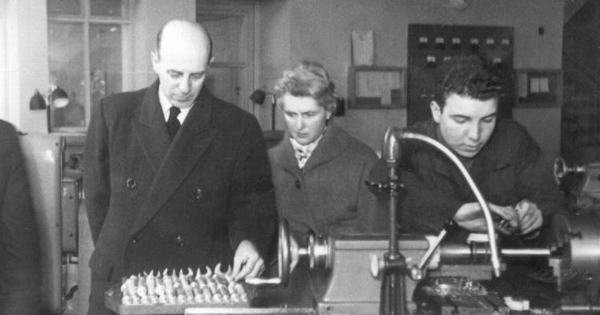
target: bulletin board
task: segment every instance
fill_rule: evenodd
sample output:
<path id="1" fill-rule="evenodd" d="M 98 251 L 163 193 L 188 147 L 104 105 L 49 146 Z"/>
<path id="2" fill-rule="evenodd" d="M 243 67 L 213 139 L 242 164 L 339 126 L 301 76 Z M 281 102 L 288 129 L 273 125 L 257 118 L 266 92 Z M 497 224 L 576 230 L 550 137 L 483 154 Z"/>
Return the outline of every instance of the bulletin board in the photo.
<path id="1" fill-rule="evenodd" d="M 348 74 L 349 100 L 349 108 L 360 109 L 390 109 L 405 108 L 406 100 L 406 68 L 390 66 L 354 66 L 349 68 Z"/>
<path id="2" fill-rule="evenodd" d="M 517 107 L 560 107 L 562 103 L 562 74 L 561 70 L 524 69 L 523 69 L 518 69 L 516 82 L 517 84 Z"/>
<path id="3" fill-rule="evenodd" d="M 515 83 L 513 63 L 514 40 L 512 27 L 439 25 L 435 24 L 409 24 L 408 32 L 407 101 L 407 123 L 410 124 L 431 117 L 430 104 L 433 99 L 435 88 L 435 83 L 440 73 L 442 64 L 457 55 L 479 54 L 485 58 L 493 65 L 502 83 L 502 90 L 499 102 L 498 112 L 500 117 L 512 117 L 512 109 L 515 103 Z"/>

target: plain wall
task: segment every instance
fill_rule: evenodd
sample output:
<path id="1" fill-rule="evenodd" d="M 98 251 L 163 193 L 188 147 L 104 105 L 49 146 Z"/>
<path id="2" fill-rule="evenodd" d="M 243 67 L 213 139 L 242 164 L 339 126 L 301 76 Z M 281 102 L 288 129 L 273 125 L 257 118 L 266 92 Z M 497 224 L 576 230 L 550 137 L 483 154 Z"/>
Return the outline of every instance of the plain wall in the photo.
<path id="1" fill-rule="evenodd" d="M 47 93 L 49 88 L 48 48 L 47 44 L 47 23 L 39 23 L 46 20 L 46 5 L 40 5 L 38 0 L 10 0 L 6 5 L 2 23 L 4 24 L 5 46 L 0 49 L 5 49 L 6 69 L 1 69 L 2 75 L 7 74 L 5 95 L 0 101 L 7 103 L 0 106 L 7 106 L 2 112 L 4 116 L 2 118 L 9 121 L 22 131 L 31 132 L 46 132 L 47 128 L 45 110 L 29 111 L 29 101 L 37 89 L 42 93 Z"/>
<path id="2" fill-rule="evenodd" d="M 407 67 L 407 36 L 409 23 L 463 25 L 508 26 L 514 27 L 514 68 L 561 69 L 563 10 L 564 0 L 486 0 L 470 1 L 470 6 L 464 10 L 457 10 L 448 5 L 449 1 L 439 0 L 340 0 L 330 1 L 308 0 L 289 0 L 284 1 L 265 1 L 261 7 L 263 11 L 276 9 L 281 16 L 289 16 L 289 21 L 278 22 L 276 30 L 266 21 L 273 15 L 263 15 L 261 27 L 261 45 L 271 53 L 259 56 L 261 68 L 260 79 L 265 84 L 275 81 L 285 68 L 291 68 L 304 59 L 314 59 L 324 64 L 336 84 L 339 94 L 347 99 L 347 80 L 348 68 L 351 64 L 351 30 L 374 30 L 375 65 Z M 379 151 L 386 128 L 392 126 L 406 127 L 406 110 L 365 110 L 347 109 L 345 116 L 335 118 L 336 122 L 356 137 Z M 518 108 L 513 111 L 513 118 L 525 125 L 549 157 L 557 156 L 560 144 L 560 108 Z M 284 128 L 284 122 L 278 112 L 278 128 Z M 276 59 L 281 69 L 276 69 L 272 63 Z M 538 33 L 543 27 L 543 35 Z"/>

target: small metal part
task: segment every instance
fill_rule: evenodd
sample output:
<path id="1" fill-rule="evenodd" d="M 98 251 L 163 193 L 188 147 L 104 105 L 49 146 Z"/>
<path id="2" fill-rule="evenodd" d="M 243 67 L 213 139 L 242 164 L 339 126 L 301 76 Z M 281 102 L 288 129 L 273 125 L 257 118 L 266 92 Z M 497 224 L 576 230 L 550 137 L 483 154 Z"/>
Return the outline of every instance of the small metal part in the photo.
<path id="1" fill-rule="evenodd" d="M 370 271 L 373 278 L 379 279 L 384 266 L 384 261 L 380 259 L 374 254 L 373 253 L 370 257 Z"/>
<path id="2" fill-rule="evenodd" d="M 516 228 L 512 226 L 511 227 L 510 221 L 498 215 L 494 214 L 492 216 L 494 224 L 499 228 L 510 235 L 511 235 L 517 232 Z"/>
<path id="3" fill-rule="evenodd" d="M 419 281 L 423 279 L 423 271 L 420 269 L 415 265 L 412 265 L 408 266 L 408 271 L 410 278 L 416 281 Z"/>
<path id="4" fill-rule="evenodd" d="M 439 246 L 444 237 L 446 236 L 447 232 L 444 228 L 437 237 L 431 242 L 429 247 L 427 251 L 423 257 L 422 256 L 421 260 L 418 265 L 418 269 L 423 270 L 429 261 L 435 251 Z"/>
<path id="5" fill-rule="evenodd" d="M 435 251 L 439 246 L 441 242 L 450 230 L 456 228 L 456 223 L 453 219 L 448 219 L 444 224 L 442 231 L 438 235 L 434 240 L 430 242 L 430 245 L 426 253 L 422 257 L 420 262 L 418 265 L 418 269 L 422 271 L 425 268 L 432 256 Z"/>

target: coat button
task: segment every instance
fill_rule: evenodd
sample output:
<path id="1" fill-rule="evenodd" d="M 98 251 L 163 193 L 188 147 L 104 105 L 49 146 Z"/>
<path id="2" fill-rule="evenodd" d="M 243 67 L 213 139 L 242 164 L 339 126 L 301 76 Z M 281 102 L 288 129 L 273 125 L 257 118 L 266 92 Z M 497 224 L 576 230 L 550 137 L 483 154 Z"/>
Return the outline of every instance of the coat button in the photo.
<path id="1" fill-rule="evenodd" d="M 299 189 L 303 186 L 301 186 L 301 182 L 298 180 L 296 180 L 295 182 L 295 186 L 298 190 Z"/>
<path id="2" fill-rule="evenodd" d="M 178 246 L 183 247 L 185 243 L 184 237 L 180 235 L 177 235 L 175 238 L 176 242 Z"/>
<path id="3" fill-rule="evenodd" d="M 200 199 L 203 197 L 203 193 L 202 189 L 198 188 L 197 188 L 195 192 L 195 199 L 199 200 Z"/>
<path id="4" fill-rule="evenodd" d="M 136 188 L 137 184 L 137 183 L 134 179 L 130 178 L 128 178 L 126 182 L 126 184 L 129 189 L 133 189 Z"/>
<path id="5" fill-rule="evenodd" d="M 136 237 L 135 237 L 131 239 L 131 243 L 134 244 L 138 243 L 139 239 Z"/>

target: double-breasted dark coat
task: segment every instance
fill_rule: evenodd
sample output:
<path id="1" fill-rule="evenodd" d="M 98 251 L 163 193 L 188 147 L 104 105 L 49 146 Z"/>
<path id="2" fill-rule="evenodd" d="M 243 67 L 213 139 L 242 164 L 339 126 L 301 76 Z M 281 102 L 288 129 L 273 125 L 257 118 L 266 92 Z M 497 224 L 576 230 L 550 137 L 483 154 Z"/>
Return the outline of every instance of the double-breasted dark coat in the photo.
<path id="1" fill-rule="evenodd" d="M 159 81 L 145 89 L 107 97 L 94 109 L 87 135 L 84 156 L 84 183 L 85 199 L 95 249 L 90 260 L 93 282 L 108 284 L 118 281 L 123 277 L 145 271 L 206 266 L 213 267 L 218 263 L 231 264 L 234 251 L 242 240 L 251 240 L 264 257 L 275 237 L 277 219 L 269 163 L 262 133 L 255 118 L 238 107 L 217 99 L 204 86 L 175 138 L 170 142 L 158 96 Z M 93 283 L 91 300 L 101 291 Z"/>

